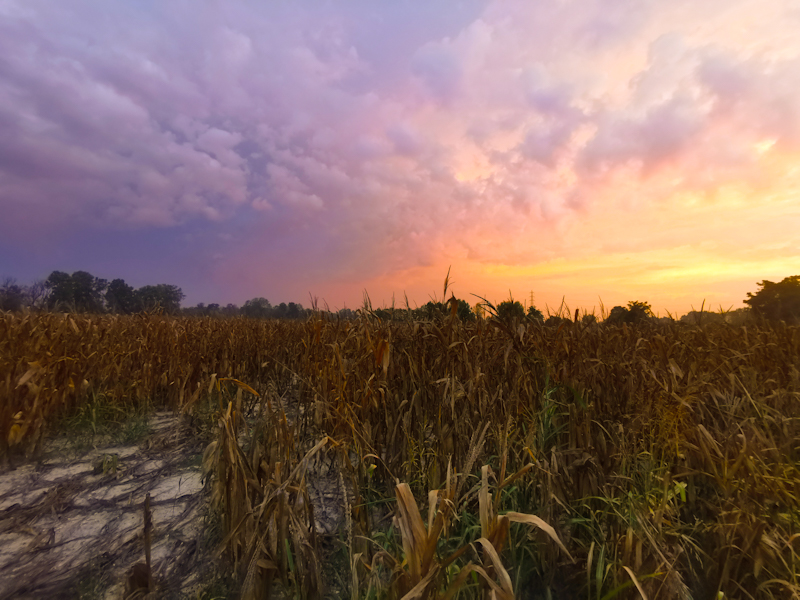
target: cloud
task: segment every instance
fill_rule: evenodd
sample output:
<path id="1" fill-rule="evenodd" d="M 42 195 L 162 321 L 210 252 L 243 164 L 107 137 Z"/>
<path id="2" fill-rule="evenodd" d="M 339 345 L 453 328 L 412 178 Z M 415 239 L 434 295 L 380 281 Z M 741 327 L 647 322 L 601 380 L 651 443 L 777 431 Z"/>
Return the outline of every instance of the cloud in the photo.
<path id="1" fill-rule="evenodd" d="M 459 91 L 462 78 L 461 65 L 457 55 L 447 44 L 437 43 L 425 46 L 417 51 L 412 59 L 412 70 L 424 83 L 433 96 L 446 103 L 452 102 Z"/>
<path id="2" fill-rule="evenodd" d="M 702 106 L 688 98 L 676 95 L 663 103 L 648 109 L 642 117 L 630 117 L 617 111 L 596 120 L 597 132 L 581 152 L 579 165 L 592 174 L 634 161 L 647 174 L 668 162 L 683 156 L 701 132 L 706 118 Z"/>
<path id="3" fill-rule="evenodd" d="M 784 149 L 796 151 L 800 146 L 800 65 L 800 56 L 783 59 L 766 59 L 759 57 L 745 58 L 727 55 L 715 49 L 704 54 L 697 70 L 697 78 L 713 102 L 713 115 L 716 119 L 727 123 L 755 139 L 771 139 Z"/>
<path id="4" fill-rule="evenodd" d="M 395 152 L 402 155 L 415 155 L 425 146 L 425 141 L 419 132 L 412 126 L 407 123 L 397 123 L 389 127 L 386 132 L 388 139 L 393 143 Z"/>
<path id="5" fill-rule="evenodd" d="M 779 2 L 602 2 L 466 2 L 449 6 L 362 2 L 320 6 L 231 2 L 200 10 L 187 2 L 163 2 L 145 8 L 133 1 L 104 6 L 70 0 L 59 4 L 3 2 L 0 24 L 0 184 L 1 234 L 21 238 L 59 229 L 140 231 L 143 240 L 155 229 L 181 230 L 211 226 L 228 240 L 214 249 L 216 274 L 236 272 L 243 288 L 254 292 L 264 281 L 285 282 L 301 273 L 331 282 L 377 279 L 387 272 L 410 273 L 455 262 L 523 266 L 576 255 L 588 247 L 572 233 L 599 215 L 637 215 L 648 220 L 666 204 L 697 208 L 702 203 L 729 202 L 733 189 L 778 194 L 790 180 L 790 154 L 800 152 L 800 48 L 793 38 L 799 19 Z"/>
<path id="6" fill-rule="evenodd" d="M 229 167 L 238 167 L 243 161 L 242 157 L 233 150 L 242 140 L 242 135 L 237 132 L 231 132 L 212 127 L 200 135 L 198 137 L 195 144 L 196 148 L 207 152 L 216 160 L 222 164 Z"/>

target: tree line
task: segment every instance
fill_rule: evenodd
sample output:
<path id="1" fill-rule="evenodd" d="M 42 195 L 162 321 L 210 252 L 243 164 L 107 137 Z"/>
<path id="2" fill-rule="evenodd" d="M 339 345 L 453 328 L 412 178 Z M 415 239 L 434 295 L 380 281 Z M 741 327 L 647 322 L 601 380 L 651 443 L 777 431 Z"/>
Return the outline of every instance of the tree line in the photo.
<path id="1" fill-rule="evenodd" d="M 94 276 L 87 271 L 77 271 L 71 274 L 54 270 L 46 279 L 36 281 L 30 285 L 20 285 L 12 278 L 5 278 L 0 286 L 0 311 L 21 311 L 26 309 L 65 312 L 91 313 L 130 314 L 156 311 L 171 315 L 228 317 L 241 316 L 256 318 L 302 319 L 310 312 L 300 304 L 292 302 L 273 305 L 266 299 L 261 297 L 248 300 L 242 307 L 232 304 L 225 305 L 200 303 L 191 307 L 180 307 L 185 296 L 180 287 L 169 284 L 146 285 L 136 289 L 121 279 L 108 280 Z"/>
<path id="2" fill-rule="evenodd" d="M 169 284 L 146 285 L 139 288 L 132 287 L 122 279 L 106 280 L 84 271 L 77 271 L 71 274 L 54 270 L 45 280 L 39 280 L 29 285 L 18 284 L 13 278 L 5 278 L 0 285 L 0 311 L 43 310 L 69 312 L 127 314 L 157 311 L 173 315 L 229 317 L 241 316 L 259 319 L 302 319 L 318 309 L 312 297 L 312 309 L 306 309 L 299 303 L 292 302 L 273 305 L 263 296 L 246 301 L 243 306 L 200 303 L 191 307 L 180 307 L 185 296 L 180 287 Z M 546 316 L 533 305 L 526 307 L 511 298 L 496 305 L 484 300 L 473 307 L 465 300 L 452 296 L 447 302 L 431 301 L 418 308 L 379 308 L 372 311 L 367 299 L 365 307 L 383 320 L 436 319 L 452 314 L 463 321 L 471 321 L 481 316 L 492 316 L 503 322 L 512 323 L 527 319 L 549 326 L 558 326 L 564 323 L 580 321 L 587 326 L 597 321 L 595 314 L 574 315 L 552 314 Z M 749 307 L 727 312 L 693 311 L 681 317 L 680 321 L 697 324 L 721 322 L 739 322 L 752 317 L 800 323 L 800 275 L 785 278 L 779 282 L 764 280 L 757 284 L 759 289 L 754 293 L 748 293 L 743 302 Z M 608 324 L 633 324 L 657 319 L 648 302 L 630 301 L 626 306 L 614 306 L 603 321 Z M 345 308 L 336 312 L 341 318 L 351 318 L 356 315 L 353 310 Z"/>
<path id="3" fill-rule="evenodd" d="M 171 314 L 178 313 L 184 295 L 179 287 L 167 284 L 147 285 L 136 289 L 129 285 L 122 279 L 115 279 L 110 282 L 84 271 L 77 271 L 71 274 L 54 270 L 45 280 L 39 280 L 28 286 L 17 284 L 15 280 L 6 277 L 0 289 L 0 306 L 3 310 L 16 311 L 25 308 L 66 312 L 130 314 L 158 310 Z"/>

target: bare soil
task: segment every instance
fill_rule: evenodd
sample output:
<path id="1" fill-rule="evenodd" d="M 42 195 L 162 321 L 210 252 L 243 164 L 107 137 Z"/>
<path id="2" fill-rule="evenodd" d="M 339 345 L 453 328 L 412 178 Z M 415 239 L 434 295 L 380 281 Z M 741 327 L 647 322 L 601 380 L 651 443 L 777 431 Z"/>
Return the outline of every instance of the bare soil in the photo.
<path id="1" fill-rule="evenodd" d="M 203 481 L 202 458 L 208 439 L 202 439 L 186 420 L 169 412 L 157 412 L 148 417 L 146 437 L 137 443 L 117 444 L 110 438 L 95 438 L 88 447 L 73 434 L 62 434 L 48 441 L 38 459 L 18 463 L 14 468 L 0 471 L 0 596 L 3 600 L 52 598 L 85 600 L 225 598 L 235 594 L 236 583 L 220 581 L 221 565 L 218 554 L 221 526 L 210 508 L 210 487 Z M 307 466 L 306 481 L 315 519 L 314 525 L 321 547 L 320 565 L 326 598 L 339 598 L 346 592 L 349 566 L 345 510 L 355 502 L 349 478 L 343 478 L 334 455 L 324 448 Z M 144 500 L 149 493 L 152 518 L 151 566 L 156 590 L 150 594 L 131 593 L 129 582 L 145 561 Z M 292 393 L 275 399 L 289 422 L 294 424 L 302 411 Z M 386 524 L 389 514 L 385 505 L 371 509 L 373 522 Z M 307 431 L 300 445 L 309 450 L 323 435 L 318 431 Z M 273 589 L 273 596 L 290 597 L 279 583 Z"/>
<path id="2" fill-rule="evenodd" d="M 49 441 L 38 461 L 20 465 L 0 474 L 0 599 L 62 598 L 115 599 L 126 597 L 126 584 L 136 563 L 144 563 L 144 499 L 150 493 L 153 529 L 151 562 L 156 592 L 150 596 L 166 599 L 196 597 L 214 554 L 207 533 L 208 498 L 204 490 L 201 468 L 202 445 L 184 422 L 170 413 L 156 413 L 149 418 L 150 435 L 141 443 L 128 445 L 99 445 L 80 452 L 67 435 Z"/>

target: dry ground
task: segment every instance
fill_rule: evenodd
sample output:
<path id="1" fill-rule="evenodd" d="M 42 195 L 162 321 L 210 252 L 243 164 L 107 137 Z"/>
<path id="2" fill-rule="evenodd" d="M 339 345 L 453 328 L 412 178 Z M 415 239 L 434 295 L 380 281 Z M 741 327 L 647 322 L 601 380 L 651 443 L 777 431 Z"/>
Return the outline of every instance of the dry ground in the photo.
<path id="1" fill-rule="evenodd" d="M 144 561 L 143 524 L 143 504 L 146 494 L 150 494 L 153 520 L 152 563 L 159 598 L 196 597 L 207 569 L 199 565 L 211 559 L 211 545 L 206 542 L 207 495 L 203 489 L 201 467 L 202 446 L 183 423 L 170 413 L 156 413 L 149 418 L 150 434 L 142 443 L 127 445 L 96 445 L 90 449 L 78 450 L 68 435 L 49 441 L 40 459 L 0 474 L 0 597 L 8 599 L 59 598 L 123 598 L 125 583 L 132 565 Z"/>

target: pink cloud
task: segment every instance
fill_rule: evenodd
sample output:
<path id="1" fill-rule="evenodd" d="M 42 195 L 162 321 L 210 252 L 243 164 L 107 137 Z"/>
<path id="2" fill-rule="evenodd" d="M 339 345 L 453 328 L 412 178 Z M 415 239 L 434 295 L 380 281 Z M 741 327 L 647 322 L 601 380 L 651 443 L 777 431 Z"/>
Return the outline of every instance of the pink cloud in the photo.
<path id="1" fill-rule="evenodd" d="M 175 1 L 143 9 L 134 3 L 103 7 L 77 2 L 8 4 L 0 25 L 0 206 L 7 217 L 0 229 L 7 236 L 36 235 L 64 227 L 150 231 L 154 228 L 188 229 L 210 223 L 230 240 L 214 248 L 216 279 L 235 272 L 243 294 L 253 294 L 268 281 L 293 291 L 307 281 L 325 281 L 336 290 L 342 281 L 399 281 L 384 272 L 406 274 L 447 264 L 524 266 L 585 253 L 586 222 L 602 214 L 637 215 L 648 222 L 666 205 L 710 202 L 735 188 L 782 193 L 790 180 L 785 163 L 771 157 L 800 150 L 800 45 L 793 41 L 798 14 L 782 12 L 781 2 L 646 3 L 642 2 L 467 2 L 463 8 L 360 4 L 311 8 L 293 4 L 255 6 L 237 2 L 199 8 Z M 596 248 L 623 234 L 598 232 Z M 38 219 L 21 216 L 35 208 Z"/>

